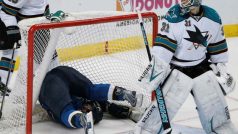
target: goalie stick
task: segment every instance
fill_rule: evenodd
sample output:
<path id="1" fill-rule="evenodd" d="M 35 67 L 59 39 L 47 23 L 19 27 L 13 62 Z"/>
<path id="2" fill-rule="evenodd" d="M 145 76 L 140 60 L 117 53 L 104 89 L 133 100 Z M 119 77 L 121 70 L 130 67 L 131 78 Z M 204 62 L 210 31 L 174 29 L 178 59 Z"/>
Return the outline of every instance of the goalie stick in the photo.
<path id="1" fill-rule="evenodd" d="M 162 125 L 164 129 L 164 133 L 162 134 L 171 134 L 172 130 L 168 114 L 165 102 L 164 96 L 162 90 L 162 88 L 171 74 L 172 71 L 172 69 L 166 78 L 163 83 L 161 83 L 155 91 L 156 98 L 158 106 L 158 111 L 159 109 Z M 143 19 L 142 21 L 142 16 L 138 8 L 136 8 L 136 11 L 138 15 L 139 21 L 139 22 L 141 29 L 144 41 L 144 43 L 146 47 L 147 52 L 149 60 L 150 62 L 152 59 L 152 57 L 150 52 L 149 45 L 146 33 L 144 26 Z"/>
<path id="2" fill-rule="evenodd" d="M 10 76 L 11 70 L 11 66 L 13 65 L 14 61 L 13 61 L 15 50 L 17 46 L 17 43 L 15 43 L 12 51 L 12 55 L 10 63 L 8 67 L 9 67 L 8 74 L 7 78 L 6 83 L 4 86 L 2 82 L 1 84 L 1 87 L 3 87 L 3 95 L 1 103 L 0 116 L 0 120 L 2 118 L 3 110 L 4 103 L 5 99 L 5 97 L 10 91 L 7 86 L 8 86 L 8 84 Z"/>

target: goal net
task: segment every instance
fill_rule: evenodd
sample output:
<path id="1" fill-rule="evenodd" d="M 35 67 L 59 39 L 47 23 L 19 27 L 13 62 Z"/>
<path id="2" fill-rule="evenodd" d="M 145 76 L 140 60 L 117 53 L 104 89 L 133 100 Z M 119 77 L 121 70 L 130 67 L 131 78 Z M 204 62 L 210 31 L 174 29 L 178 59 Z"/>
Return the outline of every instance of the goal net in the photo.
<path id="1" fill-rule="evenodd" d="M 75 68 L 87 77 L 94 83 L 109 83 L 123 87 L 130 90 L 135 90 L 146 95 L 142 106 L 146 106 L 150 103 L 151 95 L 147 93 L 145 89 L 138 85 L 138 79 L 145 69 L 149 62 L 142 34 L 139 23 L 137 14 L 121 12 L 89 12 L 85 13 L 68 13 L 65 19 L 59 23 L 52 23 L 44 17 L 23 20 L 19 23 L 22 39 L 22 45 L 18 52 L 20 52 L 16 66 L 9 85 L 12 91 L 5 101 L 3 112 L 3 117 L 0 121 L 0 132 L 8 134 L 13 133 L 32 133 L 32 119 L 33 111 L 37 114 L 34 110 L 36 106 L 39 93 L 42 82 L 47 72 L 56 66 L 63 65 L 69 66 Z M 149 43 L 151 45 L 157 33 L 158 20 L 156 14 L 148 12 L 149 13 L 142 13 L 143 20 Z"/>

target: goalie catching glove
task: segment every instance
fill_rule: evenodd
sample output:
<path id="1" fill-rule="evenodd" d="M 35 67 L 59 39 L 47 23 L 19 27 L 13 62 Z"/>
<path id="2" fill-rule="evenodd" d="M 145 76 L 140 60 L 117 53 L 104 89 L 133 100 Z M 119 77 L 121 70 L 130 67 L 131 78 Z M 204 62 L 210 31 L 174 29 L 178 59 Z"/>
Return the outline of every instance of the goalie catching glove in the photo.
<path id="1" fill-rule="evenodd" d="M 227 68 L 225 63 L 218 63 L 216 64 L 211 64 L 210 66 L 215 74 L 216 74 L 217 79 L 221 87 L 224 94 L 225 95 L 229 94 L 231 92 L 235 89 L 235 85 L 236 83 L 233 77 L 232 75 L 231 77 L 231 74 L 227 72 Z"/>

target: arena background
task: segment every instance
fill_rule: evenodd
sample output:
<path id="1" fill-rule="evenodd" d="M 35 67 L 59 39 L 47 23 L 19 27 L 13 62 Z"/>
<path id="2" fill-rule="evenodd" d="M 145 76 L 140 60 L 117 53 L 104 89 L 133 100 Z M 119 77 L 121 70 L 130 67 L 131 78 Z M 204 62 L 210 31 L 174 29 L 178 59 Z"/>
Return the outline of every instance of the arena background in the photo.
<path id="1" fill-rule="evenodd" d="M 58 10 L 62 10 L 66 12 L 78 12 L 97 11 L 112 11 L 121 10 L 121 7 L 119 3 L 119 0 L 66 0 L 49 0 L 51 11 L 52 12 L 54 12 Z M 238 36 L 238 7 L 237 9 L 238 1 L 236 0 L 231 0 L 227 1 L 223 0 L 203 0 L 203 4 L 209 5 L 209 6 L 214 8 L 220 15 L 222 19 L 224 25 L 224 29 L 226 37 L 231 37 Z M 124 11 L 134 11 L 135 7 L 139 7 L 142 11 L 153 11 L 157 13 L 159 17 L 159 19 L 167 12 L 168 8 L 169 8 L 175 4 L 180 0 L 122 0 L 124 5 Z"/>

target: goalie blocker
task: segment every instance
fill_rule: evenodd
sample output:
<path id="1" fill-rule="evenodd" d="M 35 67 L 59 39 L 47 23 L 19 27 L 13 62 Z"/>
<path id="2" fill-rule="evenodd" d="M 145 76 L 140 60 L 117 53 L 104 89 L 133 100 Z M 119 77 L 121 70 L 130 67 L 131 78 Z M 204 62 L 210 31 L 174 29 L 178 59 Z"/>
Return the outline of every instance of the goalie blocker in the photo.
<path id="1" fill-rule="evenodd" d="M 164 95 L 165 101 L 167 108 L 169 119 L 172 120 L 180 108 L 187 98 L 191 91 L 192 92 L 197 107 L 197 111 L 199 115 L 200 120 L 204 130 L 208 133 L 215 133 L 222 134 L 224 133 L 229 134 L 233 134 L 237 133 L 237 130 L 231 121 L 227 103 L 226 102 L 216 76 L 209 66 L 209 64 L 203 68 L 202 68 L 191 76 L 185 71 L 179 67 L 175 67 L 164 86 L 162 90 Z M 141 119 L 137 124 L 134 130 L 135 134 L 160 134 L 164 132 L 161 122 L 160 114 L 159 114 L 157 102 L 153 101 L 146 111 Z M 164 80 L 168 73 L 169 67 L 168 65 L 158 58 L 153 57 L 155 60 L 155 64 L 151 64 L 151 68 L 147 68 L 140 80 L 141 80 L 141 85 L 154 88 L 155 87 Z M 203 67 L 208 62 L 204 61 L 195 67 L 197 70 L 200 66 Z M 153 75 L 153 71 L 160 75 Z M 155 78 L 152 81 L 151 78 Z"/>

